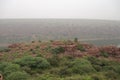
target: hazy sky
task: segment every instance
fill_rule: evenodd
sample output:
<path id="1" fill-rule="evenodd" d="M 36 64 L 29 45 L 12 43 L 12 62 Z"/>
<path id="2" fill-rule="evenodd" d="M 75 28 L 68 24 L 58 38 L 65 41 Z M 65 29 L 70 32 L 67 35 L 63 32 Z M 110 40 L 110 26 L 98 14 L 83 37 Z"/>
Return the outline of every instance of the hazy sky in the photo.
<path id="1" fill-rule="evenodd" d="M 97 19 L 105 19 L 116 20 L 120 20 L 120 0 L 0 0 L 0 18 L 80 18 Z"/>

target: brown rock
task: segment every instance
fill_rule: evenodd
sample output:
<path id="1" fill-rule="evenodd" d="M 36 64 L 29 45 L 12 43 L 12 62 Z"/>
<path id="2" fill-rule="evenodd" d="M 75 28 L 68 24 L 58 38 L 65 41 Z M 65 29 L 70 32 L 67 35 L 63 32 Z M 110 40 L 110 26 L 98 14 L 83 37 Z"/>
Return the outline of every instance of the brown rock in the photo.
<path id="1" fill-rule="evenodd" d="M 19 47 L 20 44 L 15 44 L 17 43 L 13 44 L 12 44 L 7 47 L 9 48 L 15 48 Z"/>
<path id="2" fill-rule="evenodd" d="M 98 56 L 99 56 L 100 52 L 99 48 L 97 47 L 93 47 L 86 50 L 86 53 L 87 51 L 89 55 Z"/>
<path id="3" fill-rule="evenodd" d="M 105 52 L 111 55 L 112 56 L 116 56 L 120 55 L 120 49 L 118 47 L 114 46 L 103 46 L 105 47 L 101 47 L 100 50 L 100 51 Z"/>

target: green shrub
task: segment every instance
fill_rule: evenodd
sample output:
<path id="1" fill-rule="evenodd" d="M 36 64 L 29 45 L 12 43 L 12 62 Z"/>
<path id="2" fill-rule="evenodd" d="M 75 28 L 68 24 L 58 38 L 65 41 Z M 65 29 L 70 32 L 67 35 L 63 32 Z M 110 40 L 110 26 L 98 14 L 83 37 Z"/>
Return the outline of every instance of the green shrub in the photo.
<path id="1" fill-rule="evenodd" d="M 112 80 L 120 80 L 120 78 L 119 74 L 118 74 L 113 71 L 107 71 L 105 75 L 107 78 L 107 79 Z"/>
<path id="2" fill-rule="evenodd" d="M 48 47 L 44 48 L 45 51 L 50 52 L 52 48 L 51 46 L 46 46 Z"/>
<path id="3" fill-rule="evenodd" d="M 85 75 L 83 76 L 77 75 L 73 76 L 75 75 L 68 77 L 67 77 L 63 80 L 94 80 L 89 76 Z"/>
<path id="4" fill-rule="evenodd" d="M 85 59 L 78 59 L 74 60 L 70 65 L 72 66 L 70 66 L 72 69 L 73 73 L 83 74 L 87 74 L 93 72 L 95 72 L 95 69 L 94 69 L 89 61 Z"/>
<path id="5" fill-rule="evenodd" d="M 17 71 L 21 71 L 21 69 L 19 65 L 17 64 L 10 63 L 6 62 L 2 62 L 1 64 L 0 62 L 0 73 L 4 76 L 5 80 L 6 80 L 6 77 L 10 75 L 12 73 L 16 72 Z M 9 80 L 9 79 L 8 78 L 8 80 Z"/>
<path id="6" fill-rule="evenodd" d="M 59 66 L 60 59 L 59 59 L 58 55 L 54 55 L 50 58 L 48 58 L 48 62 L 52 65 L 51 66 L 57 67 L 55 66 Z"/>
<path id="7" fill-rule="evenodd" d="M 101 52 L 101 54 L 100 55 L 107 58 L 108 56 L 109 58 L 109 54 L 105 52 Z"/>
<path id="8" fill-rule="evenodd" d="M 34 51 L 34 49 L 30 49 L 30 51 Z"/>
<path id="9" fill-rule="evenodd" d="M 43 41 L 40 40 L 37 42 L 41 43 Z"/>
<path id="10" fill-rule="evenodd" d="M 65 51 L 65 49 L 63 47 L 59 46 L 60 47 L 53 48 L 51 49 L 51 53 L 55 54 L 64 53 Z"/>
<path id="11" fill-rule="evenodd" d="M 51 69 L 50 70 L 50 74 L 55 74 L 53 75 L 59 74 L 60 68 L 59 67 L 55 67 Z"/>
<path id="12" fill-rule="evenodd" d="M 114 65 L 114 66 L 113 70 L 120 75 L 120 65 Z"/>
<path id="13" fill-rule="evenodd" d="M 69 75 L 73 73 L 77 74 L 81 74 L 82 75 L 95 72 L 95 69 L 94 69 L 89 61 L 85 59 L 74 59 L 73 61 L 69 62 L 68 66 L 67 64 L 65 68 L 61 69 L 59 73 L 62 75 L 68 75 L 69 73 Z"/>
<path id="14" fill-rule="evenodd" d="M 0 62 L 0 72 L 3 73 L 4 72 L 4 68 L 10 64 L 6 62 L 2 62 L 1 64 Z"/>
<path id="15" fill-rule="evenodd" d="M 8 48 L 2 48 L 1 47 L 0 52 L 9 52 L 11 50 Z"/>
<path id="16" fill-rule="evenodd" d="M 9 75 L 9 74 L 14 72 L 19 71 L 21 70 L 19 65 L 17 64 L 10 64 L 4 68 L 4 73 L 5 75 Z"/>
<path id="17" fill-rule="evenodd" d="M 88 59 L 91 63 L 95 70 L 101 72 L 101 71 L 106 72 L 111 71 L 111 70 L 116 73 L 120 75 L 120 63 L 115 61 L 106 60 L 104 59 L 98 59 L 94 57 L 88 57 Z"/>
<path id="18" fill-rule="evenodd" d="M 78 42 L 78 38 L 74 38 L 74 42 Z"/>
<path id="19" fill-rule="evenodd" d="M 60 63 L 58 63 L 62 66 L 66 66 L 70 65 L 70 61 L 71 63 L 74 59 L 75 61 L 75 57 L 74 57 L 70 55 L 71 56 L 65 56 L 61 58 L 60 59 Z"/>
<path id="20" fill-rule="evenodd" d="M 34 47 L 37 49 L 38 49 L 41 47 L 39 46 Z"/>
<path id="21" fill-rule="evenodd" d="M 115 72 L 116 73 L 120 74 L 120 63 L 115 61 L 112 61 L 104 59 L 100 59 L 93 57 L 88 57 L 88 59 L 91 63 L 95 70 L 101 72 L 101 71 L 106 72 L 111 71 L 111 70 Z"/>
<path id="22" fill-rule="evenodd" d="M 85 51 L 85 48 L 80 44 L 78 44 L 77 47 L 77 49 L 81 51 Z"/>
<path id="23" fill-rule="evenodd" d="M 40 76 L 35 79 L 36 80 L 64 80 L 60 78 L 55 76 L 56 75 L 48 74 L 44 74 Z"/>
<path id="24" fill-rule="evenodd" d="M 91 77 L 93 80 L 107 80 L 103 72 L 99 74 L 92 74 Z"/>
<path id="25" fill-rule="evenodd" d="M 34 69 L 38 68 L 41 69 L 45 69 L 50 67 L 50 63 L 45 59 L 41 57 L 37 57 L 27 56 L 22 58 L 21 58 L 14 61 L 15 63 L 21 65 L 22 67 L 26 66 L 31 68 Z"/>
<path id="26" fill-rule="evenodd" d="M 54 40 L 50 40 L 50 42 L 54 42 Z"/>
<path id="27" fill-rule="evenodd" d="M 69 76 L 73 73 L 71 68 L 65 67 L 61 69 L 60 68 L 59 75 L 63 77 L 64 76 L 68 76 L 69 74 Z"/>
<path id="28" fill-rule="evenodd" d="M 37 57 L 42 57 L 44 56 L 40 53 L 35 56 Z"/>
<path id="29" fill-rule="evenodd" d="M 32 71 L 30 67 L 25 66 L 21 68 L 23 69 L 21 70 L 23 70 L 28 73 L 31 74 L 32 74 L 31 71 Z"/>
<path id="30" fill-rule="evenodd" d="M 32 41 L 32 43 L 35 43 L 35 41 Z"/>
<path id="31" fill-rule="evenodd" d="M 19 65 L 11 63 L 6 62 L 2 62 L 1 64 L 0 62 L 0 69 L 1 73 L 6 75 L 12 72 L 19 71 L 21 70 Z"/>
<path id="32" fill-rule="evenodd" d="M 66 58 L 66 59 L 71 61 L 75 59 L 75 57 L 69 55 L 62 58 Z"/>
<path id="33" fill-rule="evenodd" d="M 8 75 L 6 80 L 27 80 L 29 76 L 27 73 L 23 72 L 14 72 Z"/>

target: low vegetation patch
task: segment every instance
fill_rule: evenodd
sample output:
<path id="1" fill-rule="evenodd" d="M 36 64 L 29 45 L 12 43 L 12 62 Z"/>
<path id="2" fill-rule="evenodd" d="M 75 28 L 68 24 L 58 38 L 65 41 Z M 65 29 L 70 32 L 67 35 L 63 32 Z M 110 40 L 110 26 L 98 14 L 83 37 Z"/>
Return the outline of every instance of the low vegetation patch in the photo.
<path id="1" fill-rule="evenodd" d="M 52 48 L 51 51 L 54 55 L 55 54 L 64 53 L 65 51 L 65 49 L 63 47 L 59 46 L 60 47 Z"/>
<path id="2" fill-rule="evenodd" d="M 78 44 L 77 47 L 77 49 L 81 51 L 85 51 L 84 47 L 80 44 Z"/>

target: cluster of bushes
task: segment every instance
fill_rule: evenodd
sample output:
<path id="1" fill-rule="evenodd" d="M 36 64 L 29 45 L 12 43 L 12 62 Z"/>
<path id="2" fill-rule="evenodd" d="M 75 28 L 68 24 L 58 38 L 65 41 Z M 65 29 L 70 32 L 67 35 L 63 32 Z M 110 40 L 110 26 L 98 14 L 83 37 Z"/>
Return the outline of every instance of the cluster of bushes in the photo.
<path id="1" fill-rule="evenodd" d="M 104 59 L 99 59 L 95 57 L 91 57 L 79 58 L 69 58 L 67 56 L 64 60 L 62 57 L 61 61 L 58 61 L 60 65 L 56 66 L 58 67 L 51 70 L 51 74 L 57 75 L 55 74 L 60 75 L 58 76 L 64 79 L 62 80 L 118 80 L 120 79 L 119 74 L 120 76 L 120 63 L 115 61 L 112 61 Z M 79 77 L 77 76 L 75 75 L 79 75 Z"/>
<path id="2" fill-rule="evenodd" d="M 55 54 L 64 53 L 65 51 L 65 49 L 63 47 L 59 46 L 60 47 L 53 48 L 51 49 L 51 53 Z"/>
<path id="3" fill-rule="evenodd" d="M 11 50 L 8 48 L 0 48 L 0 52 L 9 52 Z"/>
<path id="4" fill-rule="evenodd" d="M 47 46 L 47 47 L 43 49 L 47 52 L 51 52 L 53 55 L 61 54 L 59 53 L 64 53 L 65 51 L 65 49 L 64 48 L 60 46 L 56 47 Z"/>
<path id="5" fill-rule="evenodd" d="M 19 65 L 11 63 L 4 62 L 0 64 L 0 73 L 3 74 L 4 79 L 7 80 L 26 80 L 29 76 L 26 72 L 21 69 Z"/>
<path id="6" fill-rule="evenodd" d="M 11 62 L 7 61 L 8 62 L 0 62 L 0 74 L 2 74 L 4 78 L 4 80 L 120 80 L 120 76 L 119 78 L 120 72 L 120 63 L 115 61 L 111 61 L 107 59 L 99 59 L 95 57 L 90 57 L 77 58 L 70 56 L 58 57 L 60 56 L 56 54 L 51 57 L 47 58 L 46 58 L 35 56 L 37 57 L 30 56 L 26 56 L 19 58 L 15 59 Z M 62 51 L 62 50 L 57 48 L 61 53 Z"/>
<path id="7" fill-rule="evenodd" d="M 94 57 L 88 57 L 88 59 L 91 63 L 94 69 L 98 72 L 102 72 L 103 75 L 106 76 L 107 80 L 109 79 L 110 80 L 119 80 L 120 79 L 119 74 L 120 76 L 120 63 L 115 61 L 113 61 L 102 59 L 98 59 Z"/>
<path id="8" fill-rule="evenodd" d="M 31 75 L 35 73 L 39 73 L 37 72 L 42 71 L 49 68 L 50 67 L 50 63 L 45 59 L 41 57 L 37 57 L 28 56 L 21 58 L 17 59 L 12 62 L 1 62 L 0 65 L 0 74 L 2 74 L 5 80 L 27 80 L 30 76 Z"/>
<path id="9" fill-rule="evenodd" d="M 75 74 L 86 75 L 86 74 L 95 72 L 95 69 L 94 69 L 89 61 L 85 59 L 75 59 L 72 61 L 68 63 L 70 64 L 68 64 L 63 68 L 60 70 L 60 75 L 64 76 L 67 75 Z"/>
<path id="10" fill-rule="evenodd" d="M 56 55 L 51 56 L 53 57 L 48 58 L 48 62 L 49 62 L 51 66 L 55 67 L 59 66 L 60 62 L 60 57 L 59 59 L 58 55 L 54 54 Z"/>
<path id="11" fill-rule="evenodd" d="M 24 57 L 20 59 L 15 60 L 14 63 L 15 63 L 21 66 L 23 69 L 24 70 L 29 73 L 32 74 L 33 74 L 40 71 L 40 72 L 45 69 L 48 69 L 50 67 L 50 63 L 45 59 L 41 57 L 37 57 L 27 56 L 25 57 Z"/>
<path id="12" fill-rule="evenodd" d="M 109 54 L 106 52 L 102 51 L 100 55 L 107 58 L 108 56 L 109 58 Z"/>
<path id="13" fill-rule="evenodd" d="M 81 51 L 85 51 L 85 48 L 80 44 L 78 44 L 77 47 L 77 49 Z"/>

